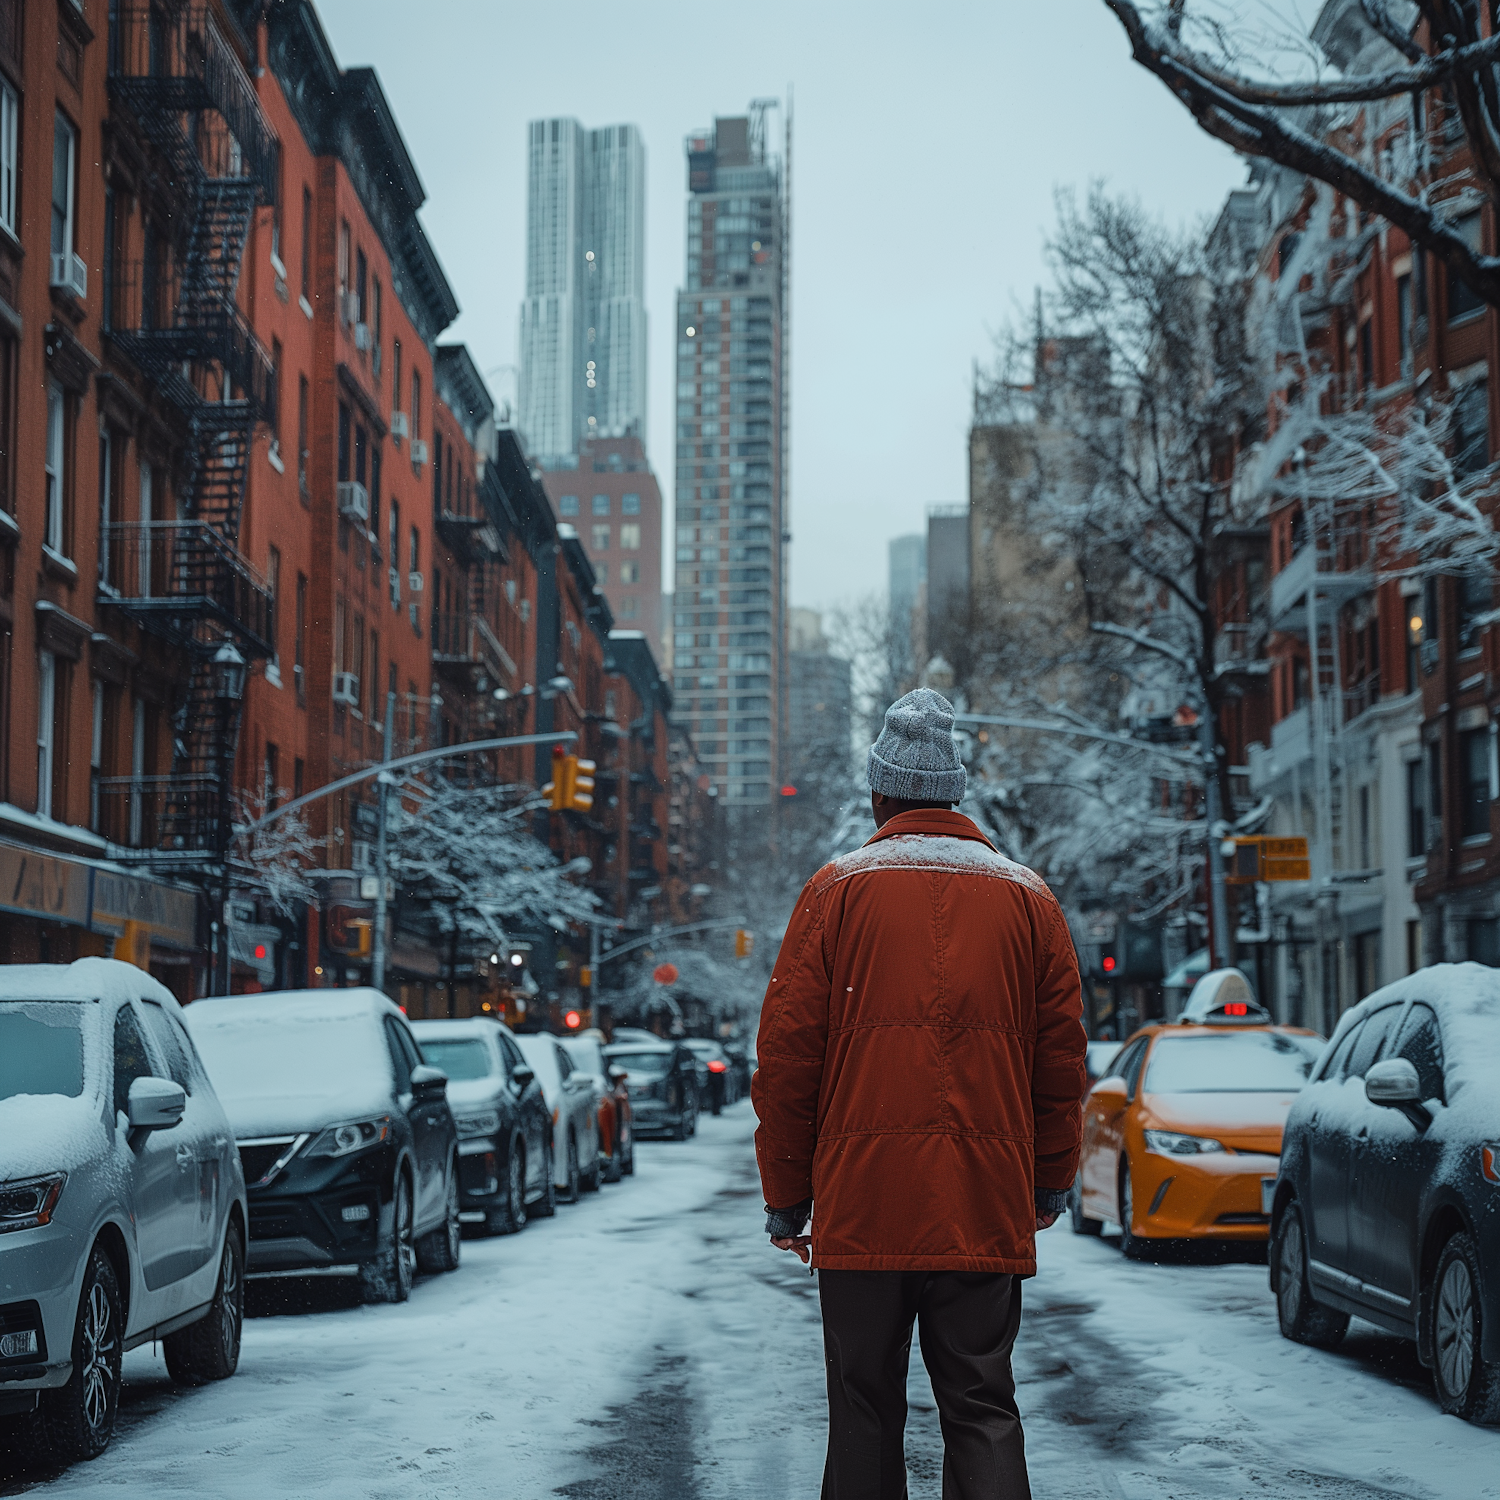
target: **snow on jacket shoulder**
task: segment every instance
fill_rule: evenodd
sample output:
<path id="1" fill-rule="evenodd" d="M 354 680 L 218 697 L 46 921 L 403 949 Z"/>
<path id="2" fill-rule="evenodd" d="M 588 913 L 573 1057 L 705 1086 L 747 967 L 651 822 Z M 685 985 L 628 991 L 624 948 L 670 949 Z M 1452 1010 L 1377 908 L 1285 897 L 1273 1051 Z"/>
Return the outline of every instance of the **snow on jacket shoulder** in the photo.
<path id="1" fill-rule="evenodd" d="M 759 1121 L 756 1149 L 766 1203 L 779 1208 L 813 1198 L 814 1263 L 828 1269 L 989 1271 L 1031 1274 L 1035 1271 L 1034 1188 L 1065 1189 L 1072 1184 L 1079 1152 L 1086 1038 L 1076 957 L 1062 910 L 1039 876 L 998 854 L 971 820 L 953 811 L 923 810 L 896 815 L 859 850 L 826 866 L 805 886 L 786 933 L 763 1007 L 752 1096 Z"/>

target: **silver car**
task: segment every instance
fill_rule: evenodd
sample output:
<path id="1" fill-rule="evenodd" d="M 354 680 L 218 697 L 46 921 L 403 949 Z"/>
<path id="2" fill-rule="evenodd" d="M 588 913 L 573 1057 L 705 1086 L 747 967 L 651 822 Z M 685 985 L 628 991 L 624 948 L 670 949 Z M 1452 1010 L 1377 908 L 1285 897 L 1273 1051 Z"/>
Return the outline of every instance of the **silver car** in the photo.
<path id="1" fill-rule="evenodd" d="M 71 964 L 0 967 L 0 1415 L 31 1413 L 41 1441 L 60 1459 L 93 1458 L 107 1447 L 114 1425 L 124 1350 L 160 1339 L 172 1378 L 187 1383 L 226 1378 L 237 1368 L 241 1334 L 247 1205 L 233 1134 L 170 992 L 140 969 L 122 962 L 89 957 Z"/>

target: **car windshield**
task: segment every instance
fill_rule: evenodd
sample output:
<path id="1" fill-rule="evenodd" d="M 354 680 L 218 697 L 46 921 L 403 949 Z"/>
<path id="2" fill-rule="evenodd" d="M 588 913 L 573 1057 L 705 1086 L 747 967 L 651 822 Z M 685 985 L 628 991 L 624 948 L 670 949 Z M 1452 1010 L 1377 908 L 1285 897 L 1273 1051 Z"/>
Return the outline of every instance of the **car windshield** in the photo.
<path id="1" fill-rule="evenodd" d="M 450 1081 L 472 1081 L 495 1075 L 498 1071 L 495 1060 L 483 1041 L 477 1038 L 418 1039 L 424 1062 L 445 1071 Z"/>
<path id="2" fill-rule="evenodd" d="M 594 1039 L 585 1037 L 566 1038 L 562 1043 L 572 1060 L 576 1068 L 582 1071 L 602 1075 L 604 1071 L 598 1044 Z"/>
<path id="3" fill-rule="evenodd" d="M 645 1076 L 656 1077 L 664 1076 L 669 1070 L 671 1061 L 671 1053 L 664 1050 L 617 1052 L 612 1055 L 612 1061 L 626 1068 L 629 1072 Z"/>
<path id="4" fill-rule="evenodd" d="M 37 1001 L 0 1003 L 0 1100 L 22 1095 L 58 1095 L 78 1098 L 83 1092 L 82 1006 L 71 1003 Z"/>
<path id="5" fill-rule="evenodd" d="M 545 1098 L 549 1104 L 553 1102 L 562 1085 L 562 1076 L 555 1042 L 549 1035 L 531 1034 L 516 1038 L 524 1057 L 542 1086 Z"/>
<path id="6" fill-rule="evenodd" d="M 1297 1092 L 1303 1087 L 1323 1047 L 1318 1038 L 1261 1031 L 1170 1037 L 1159 1040 L 1152 1053 L 1143 1090 L 1148 1094 L 1230 1092 Z"/>
<path id="7" fill-rule="evenodd" d="M 317 1100 L 351 1082 L 390 1082 L 392 1064 L 380 1026 L 360 1019 L 287 1013 L 279 1008 L 258 1013 L 254 1009 L 217 1010 L 218 1002 L 207 1000 L 189 1008 L 190 1030 L 219 1098 L 226 1104 L 275 1096 Z"/>

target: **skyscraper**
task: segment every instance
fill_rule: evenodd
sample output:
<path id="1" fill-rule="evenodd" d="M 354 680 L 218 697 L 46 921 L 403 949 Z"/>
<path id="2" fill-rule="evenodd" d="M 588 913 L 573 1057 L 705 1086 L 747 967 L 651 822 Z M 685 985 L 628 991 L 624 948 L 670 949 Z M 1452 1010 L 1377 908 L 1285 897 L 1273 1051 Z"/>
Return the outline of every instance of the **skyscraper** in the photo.
<path id="1" fill-rule="evenodd" d="M 767 148 L 766 115 L 775 102 L 757 101 L 748 117 L 723 118 L 687 140 L 689 194 L 686 286 L 678 296 L 676 525 L 677 579 L 674 612 L 674 673 L 679 714 L 690 723 L 698 752 L 729 810 L 763 807 L 771 802 L 780 766 L 785 723 L 783 583 L 786 516 L 788 213 L 787 160 Z"/>
<path id="2" fill-rule="evenodd" d="M 638 130 L 629 124 L 587 131 L 574 119 L 534 120 L 529 127 L 527 285 L 520 316 L 520 427 L 533 454 L 550 467 L 572 457 L 586 437 L 645 437 L 647 360 L 644 284 L 645 152 Z"/>

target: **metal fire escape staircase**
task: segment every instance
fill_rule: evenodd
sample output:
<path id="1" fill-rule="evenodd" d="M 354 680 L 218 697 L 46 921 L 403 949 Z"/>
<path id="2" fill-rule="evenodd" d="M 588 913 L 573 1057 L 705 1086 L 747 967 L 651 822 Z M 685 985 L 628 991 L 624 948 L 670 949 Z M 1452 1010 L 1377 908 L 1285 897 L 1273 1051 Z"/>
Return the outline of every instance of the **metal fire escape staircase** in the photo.
<path id="1" fill-rule="evenodd" d="M 237 305 L 240 271 L 256 208 L 276 200 L 279 144 L 260 108 L 253 85 L 209 4 L 116 0 L 111 9 L 109 85 L 113 102 L 160 153 L 153 164 L 175 193 L 190 228 L 175 244 L 150 240 L 143 260 L 110 266 L 107 335 L 185 420 L 186 458 L 176 488 L 176 517 L 106 525 L 99 597 L 191 655 L 188 687 L 174 714 L 174 756 L 169 777 L 111 778 L 103 790 L 129 796 L 108 819 L 111 837 L 153 862 L 195 869 L 224 852 L 238 703 L 227 703 L 213 661 L 227 639 L 248 660 L 272 651 L 272 605 L 269 587 L 238 551 L 241 516 L 256 424 L 272 418 L 276 399 L 274 366 Z"/>

